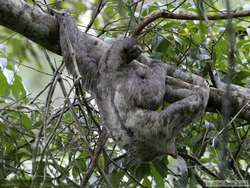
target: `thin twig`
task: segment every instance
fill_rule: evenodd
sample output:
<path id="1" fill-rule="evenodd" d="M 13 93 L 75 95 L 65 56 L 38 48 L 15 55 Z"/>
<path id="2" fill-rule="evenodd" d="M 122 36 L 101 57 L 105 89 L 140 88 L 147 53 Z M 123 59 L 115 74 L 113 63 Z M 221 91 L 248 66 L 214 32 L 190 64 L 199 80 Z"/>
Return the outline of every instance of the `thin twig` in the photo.
<path id="1" fill-rule="evenodd" d="M 137 28 L 135 30 L 132 36 L 135 37 L 137 37 L 141 33 L 143 29 L 156 20 L 162 18 L 180 20 L 205 20 L 201 16 L 192 14 L 178 14 L 170 12 L 168 12 L 164 10 L 153 14 L 145 18 L 145 20 L 139 24 Z M 229 15 L 231 19 L 232 18 L 237 18 L 246 17 L 250 16 L 250 11 L 241 11 L 243 12 L 229 13 L 223 13 L 212 15 L 208 15 L 207 18 L 209 20 L 219 20 L 228 19 Z"/>
<path id="2" fill-rule="evenodd" d="M 100 0 L 97 6 L 96 7 L 94 14 L 93 14 L 91 19 L 89 23 L 86 28 L 85 33 L 87 33 L 89 29 L 90 29 L 98 15 L 99 15 L 101 11 L 105 5 L 106 3 L 102 1 L 104 0 Z"/>
<path id="3" fill-rule="evenodd" d="M 141 184 L 139 180 L 128 172 L 129 171 L 125 169 L 116 163 L 113 159 L 109 158 L 108 160 L 115 166 L 120 169 L 124 172 L 125 172 L 126 175 L 130 178 L 136 183 L 140 186 L 144 188 L 147 188 L 145 186 Z M 109 157 L 108 153 L 107 156 Z"/>
<path id="4" fill-rule="evenodd" d="M 188 159 L 192 161 L 197 164 L 198 168 L 199 167 L 205 172 L 211 176 L 216 178 L 219 179 L 221 178 L 216 174 L 210 170 L 199 161 L 199 160 L 192 156 L 185 153 L 179 153 L 181 157 L 185 158 L 183 159 Z"/>
<path id="5" fill-rule="evenodd" d="M 100 155 L 104 145 L 107 139 L 107 133 L 105 129 L 104 128 L 97 142 L 97 146 L 96 151 L 93 157 L 92 158 L 91 162 L 89 166 L 88 170 L 85 175 L 81 184 L 82 187 L 85 187 L 94 170 L 95 166 L 96 167 L 99 155 Z"/>

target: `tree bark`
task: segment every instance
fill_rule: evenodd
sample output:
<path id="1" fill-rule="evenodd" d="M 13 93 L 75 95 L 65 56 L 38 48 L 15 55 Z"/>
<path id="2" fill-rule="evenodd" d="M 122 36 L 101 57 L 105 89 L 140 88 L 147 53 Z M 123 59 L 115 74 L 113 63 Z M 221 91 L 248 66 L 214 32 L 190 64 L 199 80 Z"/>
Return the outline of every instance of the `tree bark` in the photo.
<path id="1" fill-rule="evenodd" d="M 59 55 L 61 55 L 61 52 L 59 42 L 58 24 L 56 18 L 53 16 L 43 12 L 37 7 L 32 7 L 28 5 L 22 0 L 0 0 L 0 25 L 10 29 L 24 36 L 38 44 Z M 234 89 L 232 93 L 232 112 L 231 116 L 236 116 L 248 121 L 250 121 L 250 106 L 248 103 L 250 100 L 250 90 L 239 86 L 236 87 L 239 89 Z M 82 32 L 81 34 L 87 47 L 87 51 L 91 57 L 95 57 L 97 63 L 100 58 L 106 51 L 110 45 L 99 39 L 93 36 L 86 34 Z M 221 89 L 211 88 L 209 101 L 207 111 L 216 113 L 222 111 L 222 107 L 223 99 L 226 95 L 225 94 L 225 89 Z M 182 84 L 180 79 L 178 84 Z"/>

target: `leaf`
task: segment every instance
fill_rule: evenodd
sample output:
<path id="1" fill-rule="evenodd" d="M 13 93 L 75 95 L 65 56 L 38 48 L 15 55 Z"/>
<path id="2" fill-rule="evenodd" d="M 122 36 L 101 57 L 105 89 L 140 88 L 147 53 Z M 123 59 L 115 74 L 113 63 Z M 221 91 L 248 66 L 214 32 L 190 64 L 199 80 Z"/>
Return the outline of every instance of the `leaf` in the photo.
<path id="1" fill-rule="evenodd" d="M 200 146 L 196 144 L 199 143 L 202 141 L 203 137 L 204 134 L 202 132 L 198 134 L 192 138 L 191 139 L 192 145 L 197 147 L 193 147 L 196 148 L 198 147 L 199 149 Z"/>
<path id="2" fill-rule="evenodd" d="M 148 187 L 152 187 L 152 185 L 150 181 L 147 177 L 145 177 L 142 183 L 142 185 L 145 185 L 143 186 L 150 188 Z"/>
<path id="3" fill-rule="evenodd" d="M 165 38 L 164 40 L 164 37 L 158 34 L 156 34 L 153 39 L 152 42 L 151 46 L 153 46 L 151 47 L 157 51 L 158 46 L 163 42 L 164 42 Z"/>
<path id="4" fill-rule="evenodd" d="M 19 157 L 20 155 L 20 159 L 25 160 L 26 159 L 30 159 L 32 156 L 32 152 L 26 148 L 20 148 L 16 153 Z"/>
<path id="5" fill-rule="evenodd" d="M 238 72 L 237 73 L 234 77 L 234 83 L 238 84 L 242 84 L 242 81 L 245 79 L 250 77 L 250 70 L 246 69 L 244 70 L 242 70 Z"/>
<path id="6" fill-rule="evenodd" d="M 105 166 L 105 162 L 103 156 L 100 156 L 98 159 L 98 164 L 100 168 L 104 168 Z"/>
<path id="7" fill-rule="evenodd" d="M 9 95 L 10 91 L 10 87 L 7 81 L 7 80 L 4 75 L 2 71 L 0 69 L 0 85 L 1 83 L 0 88 L 0 97 L 7 96 Z"/>
<path id="8" fill-rule="evenodd" d="M 127 11 L 127 7 L 125 2 L 122 0 L 115 0 L 118 2 L 118 6 L 117 6 L 119 14 L 122 16 L 125 16 Z"/>
<path id="9" fill-rule="evenodd" d="M 86 164 L 86 160 L 84 158 L 80 157 L 79 158 L 75 160 L 75 165 L 77 165 L 81 171 L 86 171 L 87 167 Z"/>
<path id="10" fill-rule="evenodd" d="M 73 177 L 76 178 L 80 176 L 78 175 L 82 174 L 80 173 L 86 171 L 86 162 L 84 158 L 80 157 L 76 159 L 75 159 L 73 164 L 72 173 Z"/>
<path id="11" fill-rule="evenodd" d="M 15 79 L 11 87 L 11 90 L 14 97 L 19 100 L 22 99 L 24 99 L 26 95 L 26 92 L 22 83 L 22 81 L 21 77 L 16 74 L 15 75 Z"/>
<path id="12" fill-rule="evenodd" d="M 165 177 L 167 174 L 168 170 L 167 165 L 164 161 L 164 160 L 159 161 L 157 160 L 158 161 L 153 161 L 153 164 L 158 173 L 163 177 Z"/>
<path id="13" fill-rule="evenodd" d="M 196 170 L 190 169 L 190 175 L 191 173 L 190 177 L 191 176 L 189 179 L 189 187 L 196 187 L 197 183 L 198 183 L 193 172 L 194 171 Z"/>
<path id="14" fill-rule="evenodd" d="M 177 168 L 181 175 L 182 175 L 186 174 L 188 170 L 186 162 L 181 156 L 178 156 L 177 159 Z"/>
<path id="15" fill-rule="evenodd" d="M 150 14 L 155 11 L 158 11 L 159 10 L 159 6 L 155 3 L 149 4 L 150 3 L 146 3 L 145 5 L 144 3 L 142 15 L 144 17 Z"/>
<path id="16" fill-rule="evenodd" d="M 142 164 L 138 166 L 135 170 L 135 177 L 140 181 L 144 176 L 149 174 L 150 172 L 150 168 L 149 164 Z"/>
<path id="17" fill-rule="evenodd" d="M 32 129 L 32 122 L 30 118 L 29 119 L 28 115 L 22 113 L 20 119 L 21 117 L 21 123 L 23 127 L 29 130 Z"/>
<path id="18" fill-rule="evenodd" d="M 165 186 L 164 187 L 164 182 L 163 178 L 158 172 L 154 166 L 152 166 L 151 169 L 152 176 L 153 176 L 157 186 L 157 188 L 164 188 Z"/>
<path id="19" fill-rule="evenodd" d="M 111 178 L 111 182 L 114 188 L 115 187 L 119 187 L 119 185 L 123 176 L 124 176 L 124 172 L 122 171 L 116 171 L 116 170 L 112 172 Z"/>
<path id="20" fill-rule="evenodd" d="M 81 14 L 87 11 L 87 8 L 85 4 L 81 1 L 72 1 L 72 3 L 74 7 L 74 11 L 75 13 L 80 15 Z"/>

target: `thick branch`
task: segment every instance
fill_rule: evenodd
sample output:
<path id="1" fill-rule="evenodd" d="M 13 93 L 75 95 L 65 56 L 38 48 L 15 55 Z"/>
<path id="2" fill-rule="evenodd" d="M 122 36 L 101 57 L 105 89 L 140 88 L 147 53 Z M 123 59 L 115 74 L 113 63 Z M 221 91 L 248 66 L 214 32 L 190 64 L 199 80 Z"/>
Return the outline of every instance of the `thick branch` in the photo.
<path id="1" fill-rule="evenodd" d="M 231 85 L 231 100 L 232 104 L 231 115 L 233 118 L 241 118 L 250 122 L 250 89 L 234 85 Z M 223 105 L 223 101 L 227 95 L 226 94 L 226 84 L 222 84 L 221 88 L 220 89 L 214 88 L 210 88 L 210 93 L 208 105 L 206 110 L 207 112 L 222 113 Z M 177 88 L 181 88 L 192 89 L 192 85 L 185 82 L 188 79 L 195 79 L 196 75 L 193 74 L 188 72 L 178 71 L 173 67 L 167 64 L 166 65 L 171 73 L 175 71 L 176 76 L 181 79 L 172 78 L 171 84 L 175 85 Z M 186 95 L 184 92 L 182 97 L 181 95 L 178 96 L 173 96 L 167 92 L 166 96 L 166 100 L 169 102 L 174 102 L 179 100 L 185 97 Z"/>
<path id="2" fill-rule="evenodd" d="M 198 15 L 190 14 L 178 14 L 164 11 L 160 11 L 160 12 L 155 13 L 145 18 L 143 22 L 138 25 L 133 34 L 134 37 L 138 36 L 146 26 L 158 19 L 161 18 L 173 19 L 180 20 L 204 20 L 204 18 Z M 231 18 L 235 18 L 246 17 L 250 16 L 250 11 L 244 11 L 240 12 L 227 14 L 228 13 L 222 13 L 214 15 L 208 15 L 207 18 L 209 20 L 219 20 Z"/>
<path id="3" fill-rule="evenodd" d="M 27 37 L 29 39 L 60 55 L 61 51 L 59 47 L 59 42 L 58 25 L 56 19 L 52 16 L 42 12 L 37 8 L 32 8 L 26 4 L 23 0 L 0 0 L 0 24 Z M 250 109 L 249 105 L 246 105 L 250 98 L 250 91 L 245 88 L 240 88 L 237 92 L 236 89 L 233 93 L 232 101 L 233 105 L 233 113 L 235 114 L 240 111 L 239 116 L 243 119 L 250 121 Z M 103 53 L 106 51 L 110 44 L 107 44 L 101 40 L 92 36 L 82 33 L 80 38 L 85 45 L 85 50 L 87 47 L 87 52 L 89 56 L 94 58 L 98 61 Z M 222 107 L 222 103 L 224 95 L 224 90 L 222 90 L 212 88 L 210 94 L 209 104 L 207 110 L 207 111 L 216 112 L 221 111 Z M 232 14 L 232 17 L 238 17 L 249 16 L 250 12 L 244 12 Z M 192 15 L 187 16 L 179 15 L 178 19 L 201 19 L 196 16 Z M 160 14 L 153 19 L 159 18 L 159 15 L 175 19 L 177 18 L 173 14 L 166 13 Z M 207 17 L 210 19 L 222 19 L 227 17 L 227 15 L 215 15 Z M 179 80 L 180 84 L 183 84 L 181 80 Z M 242 106 L 244 108 L 241 112 Z"/>
<path id="4" fill-rule="evenodd" d="M 57 22 L 55 18 L 49 15 L 44 13 L 36 8 L 32 8 L 26 4 L 23 0 L 0 0 L 0 24 L 12 30 L 25 36 L 29 39 L 41 45 L 55 53 L 60 54 L 58 30 Z"/>
<path id="5" fill-rule="evenodd" d="M 31 7 L 22 0 L 0 0 L 0 24 L 18 33 L 23 35 L 29 39 L 37 43 L 55 53 L 61 55 L 61 52 L 59 44 L 58 24 L 55 17 L 45 13 L 36 7 Z M 89 56 L 94 57 L 98 61 L 102 54 L 104 53 L 108 46 L 107 44 L 95 37 L 82 33 L 81 38 L 85 44 L 89 53 Z M 96 50 L 93 53 L 91 49 L 93 45 Z"/>
<path id="6" fill-rule="evenodd" d="M 249 122 L 250 122 L 250 93 L 249 89 L 243 88 L 243 86 L 240 90 L 236 91 L 236 90 L 232 92 L 232 100 L 231 98 L 232 106 L 232 112 L 231 116 L 235 118 L 241 118 Z M 226 94 L 225 95 L 226 91 L 224 88 L 223 90 L 221 89 L 211 88 L 210 92 L 210 96 L 208 106 L 207 111 L 214 112 L 222 112 L 222 106 L 223 98 L 225 98 Z M 245 96 L 244 93 L 247 93 Z"/>

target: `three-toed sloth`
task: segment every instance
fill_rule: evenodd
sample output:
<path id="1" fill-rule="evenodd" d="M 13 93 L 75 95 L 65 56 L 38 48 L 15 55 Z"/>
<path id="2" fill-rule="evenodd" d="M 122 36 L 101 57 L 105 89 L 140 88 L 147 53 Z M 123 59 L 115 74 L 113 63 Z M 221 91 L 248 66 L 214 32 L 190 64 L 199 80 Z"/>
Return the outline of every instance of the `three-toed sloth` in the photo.
<path id="1" fill-rule="evenodd" d="M 126 38 L 115 41 L 102 57 L 91 72 L 96 74 L 91 74 L 94 80 L 91 85 L 91 91 L 94 95 L 105 125 L 116 142 L 121 146 L 127 150 L 131 157 L 145 161 L 151 160 L 158 156 L 166 154 L 176 155 L 175 140 L 176 134 L 186 125 L 192 122 L 198 117 L 202 115 L 205 111 L 209 96 L 209 88 L 206 82 L 203 78 L 191 74 L 185 78 L 186 84 L 181 87 L 177 87 L 174 83 L 182 73 L 159 61 L 147 58 L 141 52 L 134 39 Z M 74 25 L 60 28 L 61 47 L 64 49 L 63 54 L 66 65 L 72 69 L 73 64 L 64 57 L 71 55 L 67 51 L 65 36 L 65 28 L 70 27 L 77 27 Z M 164 101 L 166 97 L 179 97 L 178 101 L 167 105 Z M 86 68 L 87 64 L 85 59 L 86 66 L 78 66 L 79 70 L 83 77 L 86 76 Z M 70 40 L 75 42 L 78 40 L 72 40 L 74 33 L 68 32 Z M 81 55 L 76 54 L 79 63 Z M 84 45 L 82 44 L 73 44 L 77 49 L 77 45 Z M 79 54 L 79 50 L 75 50 Z"/>

